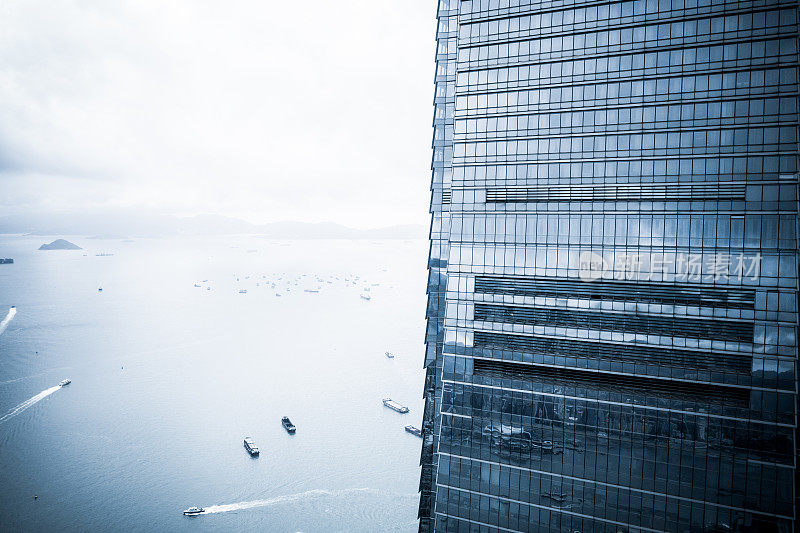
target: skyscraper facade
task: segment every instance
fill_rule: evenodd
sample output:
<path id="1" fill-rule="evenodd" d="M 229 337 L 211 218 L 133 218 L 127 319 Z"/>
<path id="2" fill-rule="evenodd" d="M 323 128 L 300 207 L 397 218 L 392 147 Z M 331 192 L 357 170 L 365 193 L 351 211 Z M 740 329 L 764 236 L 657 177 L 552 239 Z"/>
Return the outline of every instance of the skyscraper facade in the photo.
<path id="1" fill-rule="evenodd" d="M 419 531 L 641 532 L 748 531 L 789 533 L 797 528 L 798 130 L 798 2 L 781 0 L 440 0 L 438 5 L 427 346 Z"/>

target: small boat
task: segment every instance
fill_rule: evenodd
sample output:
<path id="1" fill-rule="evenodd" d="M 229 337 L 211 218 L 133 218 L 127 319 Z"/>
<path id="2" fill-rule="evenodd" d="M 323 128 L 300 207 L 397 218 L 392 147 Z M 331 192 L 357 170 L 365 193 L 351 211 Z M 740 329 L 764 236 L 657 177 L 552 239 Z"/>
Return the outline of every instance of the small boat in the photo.
<path id="1" fill-rule="evenodd" d="M 382 400 L 383 405 L 399 413 L 409 413 L 409 408 L 400 404 L 389 398 L 386 398 Z"/>
<path id="2" fill-rule="evenodd" d="M 241 289 L 237 292 L 240 294 L 246 294 L 247 292 L 247 290 L 245 289 Z"/>
<path id="3" fill-rule="evenodd" d="M 281 423 L 288 433 L 293 434 L 296 432 L 296 428 L 293 423 L 292 423 L 288 417 L 284 416 L 285 417 L 282 417 Z"/>
<path id="4" fill-rule="evenodd" d="M 406 427 L 405 425 L 405 431 L 419 437 L 422 437 L 422 431 L 418 428 L 415 427 L 411 425 L 407 425 Z"/>
<path id="5" fill-rule="evenodd" d="M 206 290 L 211 290 L 211 287 L 207 287 Z"/>
<path id="6" fill-rule="evenodd" d="M 318 293 L 319 291 L 320 290 L 312 289 L 304 289 L 304 292 L 313 293 Z"/>
<path id="7" fill-rule="evenodd" d="M 183 511 L 184 516 L 195 516 L 203 513 L 206 510 L 203 508 L 195 507 L 191 507 Z"/>
<path id="8" fill-rule="evenodd" d="M 252 456 L 256 456 L 260 454 L 259 449 L 251 437 L 244 437 L 244 447 L 248 452 Z"/>
<path id="9" fill-rule="evenodd" d="M 363 299 L 365 300 L 369 300 L 372 298 L 367 294 L 363 293 L 359 296 Z"/>
<path id="10" fill-rule="evenodd" d="M 392 353 L 388 351 L 386 353 L 385 351 L 385 356 L 390 359 L 396 358 L 394 357 L 396 356 Z"/>
<path id="11" fill-rule="evenodd" d="M 59 386 L 63 387 L 71 383 L 71 380 L 69 379 L 63 379 L 59 384 Z"/>

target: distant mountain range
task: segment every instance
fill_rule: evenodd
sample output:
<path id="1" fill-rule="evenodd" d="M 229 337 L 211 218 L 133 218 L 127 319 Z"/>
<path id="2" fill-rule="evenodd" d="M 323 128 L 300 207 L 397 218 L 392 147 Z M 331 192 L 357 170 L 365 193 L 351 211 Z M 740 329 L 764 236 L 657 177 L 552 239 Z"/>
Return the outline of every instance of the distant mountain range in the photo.
<path id="1" fill-rule="evenodd" d="M 162 237 L 185 235 L 205 235 L 250 234 L 279 239 L 422 239 L 427 237 L 427 227 L 422 225 L 398 225 L 366 230 L 356 229 L 333 223 L 280 222 L 257 225 L 240 219 L 218 215 L 201 215 L 190 217 L 180 217 L 168 215 L 132 212 L 115 213 L 93 213 L 10 215 L 0 217 L 0 234 L 75 235 L 96 238 Z"/>

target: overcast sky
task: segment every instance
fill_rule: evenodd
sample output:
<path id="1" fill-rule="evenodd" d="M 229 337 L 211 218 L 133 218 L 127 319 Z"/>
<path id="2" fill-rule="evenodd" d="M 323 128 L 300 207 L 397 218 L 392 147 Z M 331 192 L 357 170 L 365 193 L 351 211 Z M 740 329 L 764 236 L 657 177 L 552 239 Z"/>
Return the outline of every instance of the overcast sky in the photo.
<path id="1" fill-rule="evenodd" d="M 427 223 L 435 38 L 435 0 L 371 0 L 235 1 L 32 1 L 2 0 L 0 10 L 0 214 L 128 208 L 145 208 L 175 214 L 217 213 L 241 217 L 257 223 L 283 220 L 332 221 L 358 227 L 374 227 L 400 223 Z"/>

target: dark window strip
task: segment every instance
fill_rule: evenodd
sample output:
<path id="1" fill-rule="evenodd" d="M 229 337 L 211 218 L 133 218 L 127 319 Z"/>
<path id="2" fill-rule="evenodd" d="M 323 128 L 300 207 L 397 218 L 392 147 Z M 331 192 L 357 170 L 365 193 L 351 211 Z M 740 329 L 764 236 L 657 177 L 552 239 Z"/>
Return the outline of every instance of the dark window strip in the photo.
<path id="1" fill-rule="evenodd" d="M 509 277 L 477 276 L 475 282 L 475 292 L 532 296 L 585 298 L 632 301 L 645 303 L 750 309 L 754 309 L 755 291 L 731 288 L 725 290 L 707 287 L 672 285 L 644 282 L 629 282 L 598 280 L 589 282 L 577 280 L 525 277 Z"/>
<path id="2" fill-rule="evenodd" d="M 659 365 L 684 369 L 715 370 L 727 369 L 738 373 L 749 374 L 751 367 L 751 358 L 743 355 L 722 354 L 711 352 L 697 352 L 686 350 L 665 349 L 627 344 L 587 342 L 581 341 L 484 332 L 475 331 L 474 346 L 480 348 L 507 350 L 552 356 L 588 359 L 600 361 L 617 361 L 629 363 Z"/>
<path id="3" fill-rule="evenodd" d="M 712 403 L 723 403 L 747 408 L 750 404 L 750 390 L 713 384 L 705 384 L 657 379 L 638 376 L 611 374 L 574 369 L 558 368 L 539 365 L 475 358 L 473 374 L 482 377 L 546 383 L 566 387 L 585 387 L 627 393 L 639 392 L 645 395 L 687 399 L 693 401 L 706 401 Z"/>
<path id="4" fill-rule="evenodd" d="M 725 321 L 694 318 L 680 318 L 633 314 L 541 308 L 535 307 L 520 307 L 480 304 L 475 304 L 474 320 L 507 323 L 511 323 L 557 327 L 569 327 L 668 336 L 729 341 L 752 342 L 754 334 L 754 324 L 741 321 Z"/>
<path id="5" fill-rule="evenodd" d="M 715 182 L 707 184 L 699 183 L 640 184 L 590 185 L 557 185 L 521 188 L 487 188 L 486 203 L 514 203 L 541 202 L 561 200 L 566 201 L 659 201 L 705 199 L 745 200 L 746 185 L 740 184 L 728 184 Z"/>

